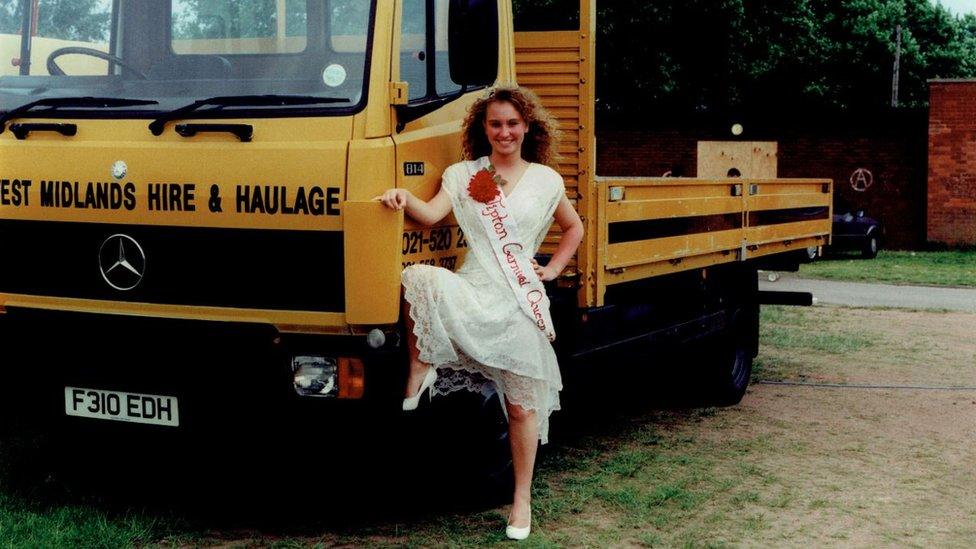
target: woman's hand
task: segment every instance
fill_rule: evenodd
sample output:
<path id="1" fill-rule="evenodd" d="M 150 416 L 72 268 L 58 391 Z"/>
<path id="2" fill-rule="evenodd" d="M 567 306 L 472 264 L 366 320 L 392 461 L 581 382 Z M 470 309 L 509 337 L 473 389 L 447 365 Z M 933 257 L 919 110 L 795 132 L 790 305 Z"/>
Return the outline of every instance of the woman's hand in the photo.
<path id="1" fill-rule="evenodd" d="M 545 282 L 553 280 L 559 276 L 560 272 L 554 268 L 549 266 L 540 266 L 536 260 L 532 257 L 531 261 L 534 271 L 541 281 Z"/>
<path id="2" fill-rule="evenodd" d="M 372 200 L 379 200 L 384 206 L 397 211 L 405 209 L 407 205 L 408 196 L 410 195 L 409 191 L 402 189 L 390 189 L 382 195 L 376 197 Z"/>
<path id="3" fill-rule="evenodd" d="M 407 216 L 425 226 L 431 226 L 443 220 L 451 211 L 452 206 L 450 197 L 443 187 L 428 202 L 418 198 L 409 191 L 404 189 L 389 189 L 381 195 L 372 199 L 376 201 L 380 201 L 384 206 L 396 211 L 404 210 Z"/>

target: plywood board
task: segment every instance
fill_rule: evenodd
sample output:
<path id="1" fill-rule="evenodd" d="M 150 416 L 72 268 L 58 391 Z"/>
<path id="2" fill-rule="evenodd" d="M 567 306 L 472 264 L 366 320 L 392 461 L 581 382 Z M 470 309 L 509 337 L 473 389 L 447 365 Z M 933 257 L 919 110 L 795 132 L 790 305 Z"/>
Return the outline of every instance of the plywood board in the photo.
<path id="1" fill-rule="evenodd" d="M 777 142 L 743 141 L 698 141 L 697 178 L 710 179 L 716 178 L 721 179 L 730 177 L 730 170 L 737 170 L 742 178 L 757 179 L 773 179 L 777 177 L 777 164 L 778 146 Z"/>

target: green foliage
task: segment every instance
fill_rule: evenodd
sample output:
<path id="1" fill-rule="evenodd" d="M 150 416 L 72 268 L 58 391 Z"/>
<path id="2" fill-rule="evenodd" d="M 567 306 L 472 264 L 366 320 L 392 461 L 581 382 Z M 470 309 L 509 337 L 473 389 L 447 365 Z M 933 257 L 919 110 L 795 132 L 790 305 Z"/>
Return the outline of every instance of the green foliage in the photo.
<path id="1" fill-rule="evenodd" d="M 783 3 L 766 0 L 698 0 L 647 2 L 643 0 L 617 0 L 598 2 L 598 93 L 602 112 L 630 117 L 676 110 L 682 112 L 723 112 L 742 110 L 821 108 L 835 110 L 878 109 L 890 104 L 897 29 L 902 26 L 899 106 L 918 107 L 926 105 L 928 78 L 976 77 L 976 16 L 954 17 L 944 8 L 927 0 L 795 0 Z M 566 13 L 575 15 L 577 2 L 566 0 L 515 0 L 517 29 L 565 28 Z"/>
<path id="2" fill-rule="evenodd" d="M 38 8 L 38 19 L 36 25 L 38 36 L 76 41 L 91 42 L 108 42 L 111 17 L 111 4 L 98 0 L 40 0 Z"/>
<path id="3" fill-rule="evenodd" d="M 36 24 L 37 35 L 42 37 L 91 42 L 104 42 L 108 40 L 110 20 L 110 4 L 102 0 L 40 0 L 38 4 L 38 18 Z M 0 34 L 20 34 L 23 14 L 23 0 L 0 0 Z"/>
<path id="4" fill-rule="evenodd" d="M 208 38 L 249 38 L 274 36 L 277 31 L 277 9 L 275 0 L 177 0 L 174 4 L 174 36 L 179 39 Z M 361 35 L 366 32 L 364 22 L 368 20 L 370 3 L 360 0 L 332 0 L 329 4 L 330 27 L 333 34 L 342 35 Z M 287 36 L 306 36 L 308 0 L 288 0 L 285 5 Z"/>
<path id="5" fill-rule="evenodd" d="M 0 34 L 15 34 L 19 32 L 22 18 L 21 4 L 21 0 L 0 0 Z"/>
<path id="6" fill-rule="evenodd" d="M 217 38 L 248 38 L 274 36 L 277 31 L 277 9 L 275 0 L 176 0 L 173 7 L 174 19 L 174 37 L 178 39 Z M 285 3 L 286 19 L 286 34 L 293 36 L 304 36 L 306 24 L 307 6 L 305 0 L 292 0 Z"/>
<path id="7" fill-rule="evenodd" d="M 366 28 L 366 23 L 369 19 L 370 3 L 359 0 L 333 0 L 330 2 L 331 10 L 331 33 L 337 35 L 364 35 Z M 405 11 L 411 0 L 404 0 Z"/>

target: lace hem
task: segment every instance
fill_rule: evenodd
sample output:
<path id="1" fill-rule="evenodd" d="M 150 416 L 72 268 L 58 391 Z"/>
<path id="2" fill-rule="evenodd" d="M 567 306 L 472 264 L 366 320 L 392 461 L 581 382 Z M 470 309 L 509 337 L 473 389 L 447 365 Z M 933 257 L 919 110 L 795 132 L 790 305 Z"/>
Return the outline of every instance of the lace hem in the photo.
<path id="1" fill-rule="evenodd" d="M 438 370 L 438 378 L 433 388 L 433 395 L 445 395 L 462 390 L 476 393 L 488 398 L 500 390 L 508 402 L 536 414 L 539 437 L 542 444 L 548 443 L 549 418 L 552 413 L 560 409 L 558 391 L 545 381 L 517 374 L 504 370 L 485 366 L 461 354 L 457 362 L 435 366 Z M 507 412 L 502 401 L 503 411 Z"/>
<path id="2" fill-rule="evenodd" d="M 429 273 L 423 268 L 409 267 L 403 271 L 401 276 L 404 289 L 404 298 L 409 304 L 409 315 L 413 324 L 413 331 L 419 353 L 418 359 L 425 363 L 435 365 L 439 363 L 456 360 L 458 356 L 437 356 L 433 349 L 434 332 L 431 320 L 434 316 L 431 311 L 435 307 L 437 286 L 430 278 Z M 415 280 L 421 276 L 426 280 Z M 433 295 L 427 296 L 427 290 Z"/>

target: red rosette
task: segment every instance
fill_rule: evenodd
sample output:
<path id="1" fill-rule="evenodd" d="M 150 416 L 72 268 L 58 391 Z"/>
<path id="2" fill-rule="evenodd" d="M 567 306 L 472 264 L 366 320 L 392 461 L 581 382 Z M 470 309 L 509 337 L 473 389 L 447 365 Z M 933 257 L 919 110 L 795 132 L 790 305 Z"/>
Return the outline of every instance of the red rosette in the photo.
<path id="1" fill-rule="evenodd" d="M 475 200 L 482 203 L 488 203 L 494 200 L 500 193 L 497 183 L 493 174 L 487 169 L 482 169 L 474 175 L 470 181 L 467 189 L 470 196 Z"/>

